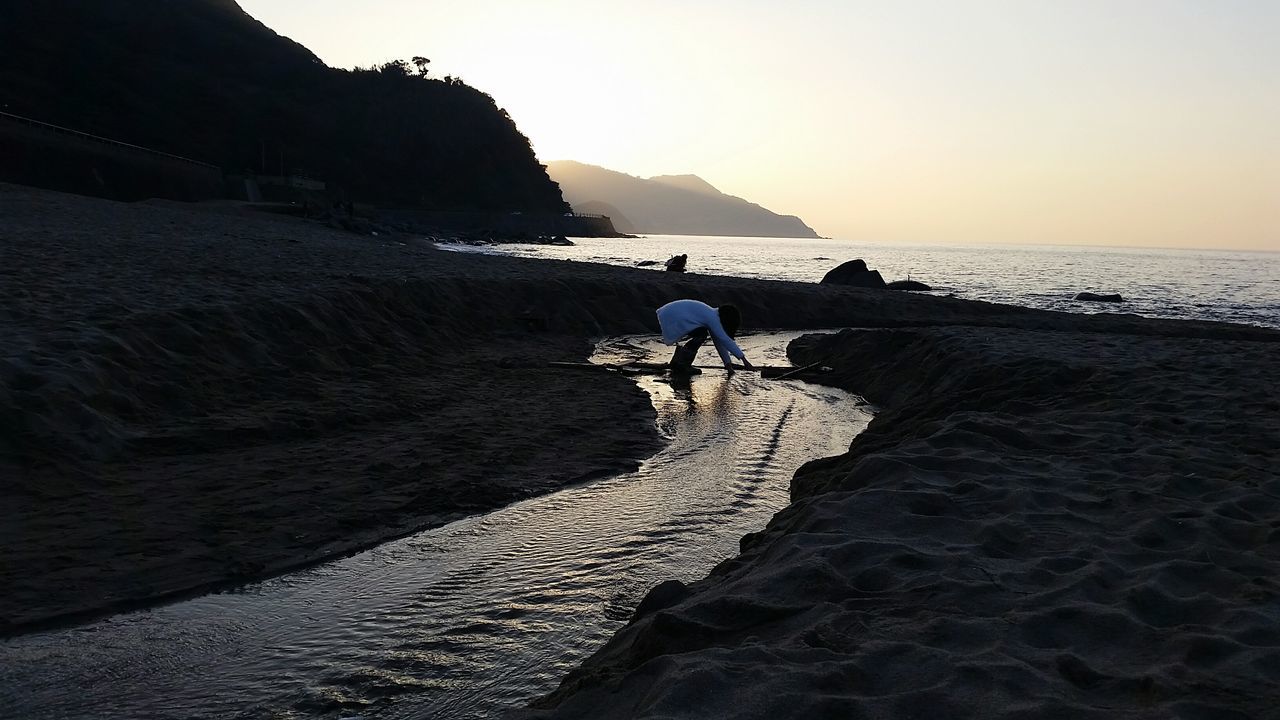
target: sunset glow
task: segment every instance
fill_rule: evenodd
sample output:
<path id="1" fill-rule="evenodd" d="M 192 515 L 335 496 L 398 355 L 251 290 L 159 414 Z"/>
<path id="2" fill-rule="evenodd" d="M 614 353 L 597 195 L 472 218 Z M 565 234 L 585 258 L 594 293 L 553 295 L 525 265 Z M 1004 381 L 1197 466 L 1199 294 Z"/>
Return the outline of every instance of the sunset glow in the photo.
<path id="1" fill-rule="evenodd" d="M 1042 243 L 1280 250 L 1280 43 L 1280 4 L 1260 2 L 834 2 L 657 2 L 626 5 L 567 0 L 533 3 L 482 0 L 464 5 L 418 0 L 241 0 L 245 11 L 339 67 L 366 66 L 399 57 L 428 56 L 434 76 L 454 75 L 487 92 L 512 115 L 543 161 L 573 159 L 640 176 L 687 172 L 778 212 L 799 215 L 823 235 L 861 241 L 940 243 Z"/>

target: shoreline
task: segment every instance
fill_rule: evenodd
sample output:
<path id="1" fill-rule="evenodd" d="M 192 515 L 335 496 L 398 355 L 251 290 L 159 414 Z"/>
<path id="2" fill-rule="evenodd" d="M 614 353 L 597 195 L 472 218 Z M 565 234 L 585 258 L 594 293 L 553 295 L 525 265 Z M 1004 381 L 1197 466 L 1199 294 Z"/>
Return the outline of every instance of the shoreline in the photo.
<path id="1" fill-rule="evenodd" d="M 648 261 L 651 269 L 662 271 L 662 259 L 673 253 L 688 253 L 690 270 L 754 278 L 817 282 L 845 257 L 862 257 L 888 281 L 913 277 L 932 286 L 926 294 L 1077 313 L 1130 313 L 1152 318 L 1217 321 L 1280 329 L 1280 296 L 1269 278 L 1280 273 L 1280 257 L 1225 251 L 1202 251 L 1203 257 L 1158 250 L 1107 252 L 1098 249 L 1049 246 L 1011 246 L 1003 250 L 993 246 L 973 245 L 936 246 L 914 245 L 901 247 L 839 240 L 833 242 L 775 241 L 752 242 L 750 238 L 720 238 L 691 236 L 653 237 L 620 242 L 584 237 L 573 249 L 517 245 L 485 250 L 518 256 L 588 260 L 632 267 Z M 1122 303 L 1100 303 L 1075 299 L 1079 291 L 1122 294 Z"/>
<path id="2" fill-rule="evenodd" d="M 0 205 L 7 219 L 0 280 L 6 311 L 0 320 L 8 352 L 0 376 L 0 470 L 15 481 L 3 486 L 3 539 L 10 552 L 1 571 L 0 635 L 20 634 L 190 595 L 199 588 L 230 587 L 345 554 L 457 515 L 478 513 L 600 473 L 623 471 L 627 458 L 645 457 L 657 441 L 648 399 L 629 379 L 604 374 L 587 386 L 580 375 L 540 369 L 547 360 L 584 359 L 589 337 L 656 331 L 653 309 L 678 296 L 739 304 L 752 327 L 791 329 L 849 326 L 914 327 L 942 324 L 1159 335 L 1172 325 L 1128 316 L 1079 316 L 973 302 L 795 283 L 668 273 L 595 265 L 448 253 L 408 237 L 370 239 L 286 217 L 172 202 L 117 203 L 3 184 Z M 1174 322 L 1180 333 L 1209 338 L 1266 338 L 1275 334 L 1255 327 Z"/>
<path id="3" fill-rule="evenodd" d="M 1017 309 L 885 298 L 815 286 L 699 276 L 664 277 L 640 270 L 448 253 L 414 238 L 358 236 L 294 218 L 228 206 L 155 201 L 123 203 L 0 184 L 0 210 L 7 219 L 0 259 L 0 331 L 7 352 L 0 360 L 0 468 L 9 481 L 0 486 L 0 538 L 10 551 L 0 569 L 0 635 L 13 635 L 190 594 L 197 589 L 234 586 L 357 549 L 449 516 L 482 512 L 646 457 L 658 441 L 647 397 L 627 379 L 606 374 L 586 386 L 573 374 L 540 369 L 549 360 L 584 360 L 590 336 L 656 331 L 653 309 L 678 296 L 738 302 L 758 326 L 799 327 L 872 319 L 919 324 L 944 313 L 998 321 Z"/>

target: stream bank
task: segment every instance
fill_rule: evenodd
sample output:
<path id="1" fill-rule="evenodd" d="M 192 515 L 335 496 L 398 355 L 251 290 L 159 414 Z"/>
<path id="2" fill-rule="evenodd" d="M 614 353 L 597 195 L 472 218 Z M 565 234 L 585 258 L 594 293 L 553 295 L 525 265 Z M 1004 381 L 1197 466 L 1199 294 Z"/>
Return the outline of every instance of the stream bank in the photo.
<path id="1" fill-rule="evenodd" d="M 1272 718 L 1280 704 L 1280 394 L 1280 332 L 1257 333 L 1258 340 L 1198 337 L 1194 324 L 1150 322 L 1140 334 L 953 327 L 857 331 L 800 338 L 789 352 L 797 364 L 820 360 L 836 369 L 822 380 L 868 396 L 881 409 L 845 454 L 806 463 L 794 476 L 790 504 L 683 598 L 630 624 L 522 717 L 559 720 L 597 718 L 976 718 L 1147 719 Z"/>

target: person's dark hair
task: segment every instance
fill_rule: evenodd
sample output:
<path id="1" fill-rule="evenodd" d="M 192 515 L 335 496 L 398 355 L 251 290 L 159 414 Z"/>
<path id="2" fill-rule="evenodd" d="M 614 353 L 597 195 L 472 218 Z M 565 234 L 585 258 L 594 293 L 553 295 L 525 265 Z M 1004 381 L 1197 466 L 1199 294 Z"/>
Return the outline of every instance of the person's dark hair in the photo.
<path id="1" fill-rule="evenodd" d="M 735 337 L 741 325 L 741 316 L 737 307 L 731 304 L 725 304 L 718 307 L 718 312 L 721 323 L 727 334 L 731 337 Z"/>

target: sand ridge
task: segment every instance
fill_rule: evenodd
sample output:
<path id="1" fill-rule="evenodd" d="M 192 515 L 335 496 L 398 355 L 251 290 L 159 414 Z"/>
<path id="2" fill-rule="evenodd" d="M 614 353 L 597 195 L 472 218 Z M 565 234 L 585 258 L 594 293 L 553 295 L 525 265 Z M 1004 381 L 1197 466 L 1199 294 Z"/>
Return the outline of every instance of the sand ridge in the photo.
<path id="1" fill-rule="evenodd" d="M 527 716 L 543 718 L 602 717 L 1273 718 L 1280 703 L 1280 368 L 1274 343 L 968 328 L 848 331 L 832 337 L 802 337 L 790 349 L 796 363 L 823 360 L 837 369 L 826 381 L 864 394 L 883 409 L 846 455 L 808 463 L 794 477 L 792 502 L 763 532 L 743 538 L 743 554 L 721 565 L 682 601 L 638 618 Z"/>

